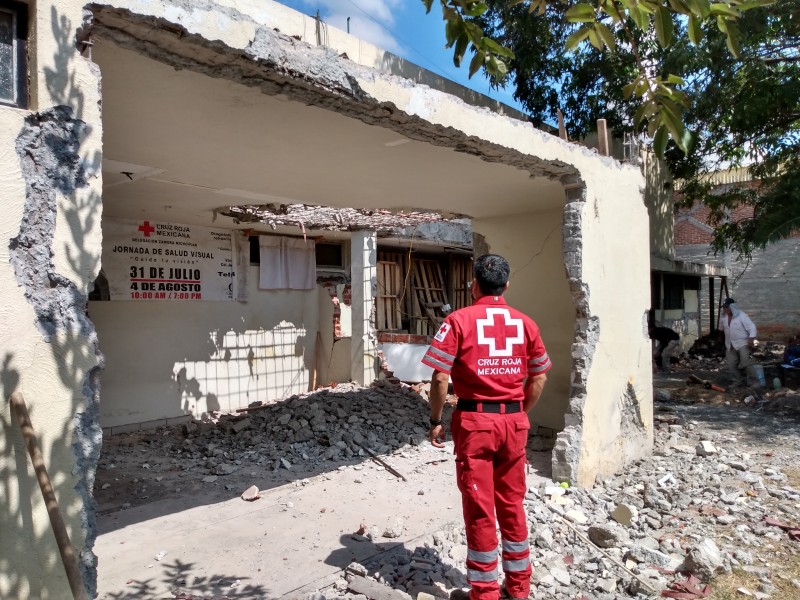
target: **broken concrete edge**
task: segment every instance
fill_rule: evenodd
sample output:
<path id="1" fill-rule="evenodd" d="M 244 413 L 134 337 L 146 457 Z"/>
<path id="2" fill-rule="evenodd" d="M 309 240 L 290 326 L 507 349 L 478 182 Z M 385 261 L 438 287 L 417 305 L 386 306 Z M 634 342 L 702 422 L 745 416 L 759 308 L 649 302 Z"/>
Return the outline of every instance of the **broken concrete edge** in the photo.
<path id="1" fill-rule="evenodd" d="M 9 240 L 9 260 L 17 281 L 34 312 L 36 326 L 58 360 L 63 361 L 62 351 L 70 348 L 69 338 L 83 338 L 88 351 L 86 356 L 72 357 L 75 364 L 95 362 L 82 377 L 82 401 L 75 411 L 72 450 L 76 459 L 77 482 L 74 488 L 83 502 L 80 518 L 85 536 L 83 547 L 79 553 L 83 580 L 90 597 L 96 596 L 96 577 L 97 557 L 91 552 L 97 534 L 92 489 L 102 441 L 102 431 L 99 426 L 99 376 L 103 363 L 94 326 L 86 314 L 87 295 L 69 278 L 57 272 L 52 259 L 57 217 L 57 194 L 73 199 L 78 190 L 87 186 L 90 178 L 79 151 L 88 129 L 86 123 L 74 117 L 73 108 L 66 106 L 57 106 L 25 117 L 23 128 L 17 136 L 16 149 L 26 187 L 23 215 L 17 235 Z M 99 270 L 99 256 L 86 255 L 75 259 L 84 261 L 75 271 Z M 62 373 L 62 377 L 76 377 L 77 373 Z M 61 370 L 70 366 L 62 362 Z"/>
<path id="2" fill-rule="evenodd" d="M 470 154 L 488 162 L 498 162 L 527 171 L 534 177 L 542 177 L 560 182 L 566 186 L 578 176 L 575 167 L 558 160 L 546 160 L 466 134 L 452 127 L 434 124 L 398 109 L 394 104 L 373 98 L 359 86 L 358 80 L 373 80 L 379 77 L 409 85 L 407 81 L 395 76 L 381 74 L 337 55 L 329 48 L 311 45 L 254 22 L 247 15 L 238 15 L 242 19 L 251 23 L 257 33 L 246 49 L 233 48 L 220 41 L 210 41 L 178 24 L 159 17 L 140 14 L 126 9 L 90 4 L 87 8 L 93 12 L 94 20 L 89 34 L 177 69 L 182 69 L 260 89 L 263 94 L 282 97 L 332 111 L 368 124 L 390 129 L 408 138 Z"/>
<path id="3" fill-rule="evenodd" d="M 565 206 L 562 233 L 563 252 L 568 283 L 576 309 L 575 334 L 571 352 L 573 363 L 568 412 L 565 416 L 565 427 L 556 437 L 556 441 L 552 456 L 552 479 L 557 482 L 568 482 L 571 486 L 578 483 L 581 454 L 583 410 L 587 397 L 587 379 L 599 335 L 599 323 L 596 317 L 591 316 L 589 305 L 589 291 L 582 278 L 583 244 L 581 234 L 581 216 L 586 203 L 586 188 L 577 181 L 567 191 L 567 202 Z"/>

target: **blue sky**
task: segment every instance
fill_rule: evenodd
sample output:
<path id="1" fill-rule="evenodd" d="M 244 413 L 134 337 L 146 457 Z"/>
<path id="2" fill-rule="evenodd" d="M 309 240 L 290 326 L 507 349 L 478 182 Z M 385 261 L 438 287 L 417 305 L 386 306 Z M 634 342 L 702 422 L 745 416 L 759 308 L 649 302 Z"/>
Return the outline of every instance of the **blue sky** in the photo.
<path id="1" fill-rule="evenodd" d="M 479 73 L 469 80 L 467 67 L 470 54 L 459 69 L 455 67 L 452 60 L 452 50 L 445 49 L 444 24 L 439 3 L 435 2 L 430 14 L 426 14 L 422 0 L 276 0 L 281 3 L 309 15 L 315 15 L 318 9 L 325 23 L 347 31 L 347 18 L 350 17 L 350 33 L 376 45 L 439 75 L 521 110 L 520 105 L 512 98 L 513 88 L 509 86 L 504 90 L 492 90 L 487 80 Z"/>

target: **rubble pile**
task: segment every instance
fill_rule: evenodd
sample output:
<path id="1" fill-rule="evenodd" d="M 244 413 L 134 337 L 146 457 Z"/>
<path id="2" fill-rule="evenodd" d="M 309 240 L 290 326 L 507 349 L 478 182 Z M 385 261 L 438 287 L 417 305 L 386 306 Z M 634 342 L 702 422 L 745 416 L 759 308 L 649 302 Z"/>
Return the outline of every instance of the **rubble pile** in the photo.
<path id="1" fill-rule="evenodd" d="M 749 452 L 748 431 L 743 428 L 741 436 L 714 432 L 707 414 L 703 425 L 691 418 L 693 410 L 742 410 L 694 406 L 656 416 L 656 453 L 628 468 L 625 473 L 602 480 L 592 489 L 573 488 L 555 483 L 530 488 L 526 496 L 534 572 L 531 598 L 614 600 L 625 598 L 652 598 L 671 588 L 676 595 L 695 588 L 699 594 L 669 597 L 696 598 L 713 576 L 738 568 L 759 578 L 758 589 L 739 591 L 743 595 L 762 599 L 800 597 L 800 580 L 779 581 L 796 592 L 794 596 L 777 594 L 776 578 L 785 578 L 779 564 L 800 553 L 800 544 L 791 540 L 791 525 L 783 529 L 772 522 L 796 524 L 800 513 L 800 491 L 789 484 L 784 469 L 799 464 L 800 442 L 793 433 L 798 423 L 771 415 L 758 416 L 771 440 L 791 450 L 779 457 L 758 447 Z M 416 548 L 394 552 L 362 565 L 353 563 L 334 585 L 308 595 L 308 600 L 359 599 L 365 596 L 387 600 L 447 598 L 453 589 L 465 587 L 465 561 L 467 550 L 462 523 L 456 523 L 423 539 Z"/>
<path id="2" fill-rule="evenodd" d="M 212 475 L 226 475 L 245 466 L 265 466 L 274 470 L 289 469 L 299 462 L 306 469 L 325 462 L 336 462 L 366 455 L 368 449 L 381 454 L 388 453 L 408 445 L 418 445 L 427 439 L 428 406 L 412 388 L 380 383 L 367 389 L 348 383 L 301 396 L 293 396 L 282 402 L 255 407 L 244 416 L 223 415 L 214 423 L 195 422 L 183 427 L 187 437 L 180 446 L 170 446 L 165 450 L 181 457 L 181 465 L 184 470 L 206 469 Z"/>
<path id="3" fill-rule="evenodd" d="M 785 404 L 800 397 L 796 391 L 746 391 L 740 398 L 689 385 L 681 394 L 697 393 L 700 402 L 657 402 L 654 422 L 655 454 L 628 466 L 623 473 L 598 480 L 592 489 L 570 487 L 567 482 L 550 482 L 530 487 L 525 498 L 534 566 L 531 598 L 611 600 L 658 597 L 661 592 L 679 594 L 667 597 L 697 598 L 714 575 L 737 568 L 759 579 L 759 584 L 741 595 L 764 599 L 800 598 L 800 581 L 782 572 L 781 564 L 798 564 L 800 507 L 800 439 L 797 435 L 798 412 Z M 105 448 L 97 481 L 112 476 L 124 460 L 137 461 L 136 469 L 149 469 L 165 487 L 181 478 L 207 485 L 215 481 L 250 503 L 260 497 L 253 478 L 291 480 L 296 483 L 359 459 L 420 452 L 426 449 L 428 406 L 416 389 L 383 382 L 367 389 L 348 383 L 212 420 L 135 436 L 120 452 Z M 381 540 L 402 538 L 403 524 L 352 523 L 352 540 L 376 542 L 376 555 L 362 564 L 353 564 L 334 582 L 308 594 L 309 600 L 397 600 L 447 598 L 454 589 L 466 587 L 466 541 L 460 520 L 396 548 L 379 552 Z M 123 485 L 123 480 L 110 479 L 95 492 L 104 495 Z M 154 496 L 153 481 L 143 493 L 141 476 L 136 474 L 134 493 Z M 728 399 L 725 406 L 708 402 L 705 395 Z M 450 471 L 446 485 L 456 486 Z"/>

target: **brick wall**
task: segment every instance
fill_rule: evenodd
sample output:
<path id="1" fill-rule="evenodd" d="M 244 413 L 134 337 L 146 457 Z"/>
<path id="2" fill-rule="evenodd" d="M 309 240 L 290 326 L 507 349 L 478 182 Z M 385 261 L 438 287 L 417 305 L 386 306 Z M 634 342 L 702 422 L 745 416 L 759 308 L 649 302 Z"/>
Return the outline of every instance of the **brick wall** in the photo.
<path id="1" fill-rule="evenodd" d="M 783 341 L 800 330 L 800 238 L 790 238 L 771 245 L 764 250 L 756 251 L 750 264 L 731 255 L 712 255 L 708 244 L 693 244 L 676 246 L 677 259 L 727 266 L 731 275 L 728 280 L 730 292 L 741 308 L 752 318 L 758 329 L 760 339 Z M 710 329 L 709 316 L 709 286 L 707 278 L 702 278 L 700 295 L 702 334 L 708 333 Z M 719 300 L 720 279 L 716 277 L 714 293 L 715 308 Z"/>

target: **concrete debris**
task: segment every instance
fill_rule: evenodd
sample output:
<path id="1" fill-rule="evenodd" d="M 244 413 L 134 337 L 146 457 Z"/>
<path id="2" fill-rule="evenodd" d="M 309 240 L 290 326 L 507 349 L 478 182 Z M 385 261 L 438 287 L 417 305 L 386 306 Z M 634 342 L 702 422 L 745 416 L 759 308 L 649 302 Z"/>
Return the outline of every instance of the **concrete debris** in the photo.
<path id="1" fill-rule="evenodd" d="M 718 452 L 715 446 L 709 441 L 701 441 L 696 447 L 696 452 L 698 456 L 709 456 L 715 454 Z"/>
<path id="2" fill-rule="evenodd" d="M 370 229 L 382 232 L 396 231 L 408 227 L 445 220 L 443 216 L 437 213 L 418 211 L 393 211 L 382 209 L 367 209 L 341 208 L 300 204 L 270 204 L 254 206 L 234 206 L 219 213 L 244 223 L 273 223 L 277 225 L 287 225 L 302 226 L 309 229 L 349 231 L 347 230 Z"/>
<path id="3" fill-rule="evenodd" d="M 389 538 L 397 538 L 401 536 L 403 532 L 404 528 L 404 520 L 400 517 L 396 517 L 392 519 L 383 532 L 382 537 Z"/>
<path id="4" fill-rule="evenodd" d="M 723 558 L 719 549 L 714 541 L 708 538 L 704 538 L 701 542 L 689 548 L 688 552 L 684 560 L 683 569 L 699 576 L 706 581 L 710 580 L 717 572 L 721 572 L 725 570 L 725 564 Z"/>
<path id="5" fill-rule="evenodd" d="M 260 498 L 259 490 L 257 486 L 253 485 L 243 492 L 241 496 L 242 500 L 248 501 L 249 502 L 254 501 Z"/>
<path id="6" fill-rule="evenodd" d="M 653 416 L 655 453 L 629 465 L 619 474 L 602 477 L 591 490 L 552 484 L 531 487 L 525 497 L 533 571 L 531 598 L 612 600 L 653 598 L 655 590 L 667 597 L 701 597 L 712 575 L 738 568 L 750 571 L 765 587 L 756 591 L 776 598 L 780 566 L 795 543 L 792 539 L 800 497 L 792 471 L 800 461 L 795 422 L 786 416 L 739 406 L 707 406 L 678 402 L 658 408 Z M 250 473 L 267 479 L 267 485 L 300 484 L 305 473 L 313 472 L 351 484 L 357 477 L 369 486 L 368 470 L 356 468 L 371 458 L 364 448 L 389 457 L 402 453 L 419 454 L 427 441 L 428 407 L 411 386 L 383 384 L 368 388 L 343 384 L 248 412 L 249 427 L 236 433 L 225 428 L 222 416 L 215 423 L 172 438 L 154 435 L 150 444 L 159 459 L 147 457 L 152 469 L 141 471 L 142 456 L 136 453 L 136 478 L 150 475 L 163 464 L 196 482 L 202 479 L 204 491 L 219 485 L 217 473 L 235 466 L 238 478 Z M 463 524 L 458 520 L 407 545 L 395 542 L 406 530 L 402 519 L 393 517 L 382 527 L 364 522 L 351 539 L 392 548 L 347 567 L 338 581 L 305 597 L 311 600 L 354 600 L 365 597 L 398 600 L 444 598 L 453 590 L 467 587 L 465 561 L 468 553 Z M 121 458 L 108 453 L 97 472 L 112 475 Z M 692 572 L 692 578 L 668 572 L 681 567 Z M 571 527 L 587 536 L 591 543 L 579 541 Z M 456 486 L 450 461 L 450 485 Z M 123 484 L 114 480 L 110 493 Z M 425 490 L 413 487 L 414 498 Z"/>

